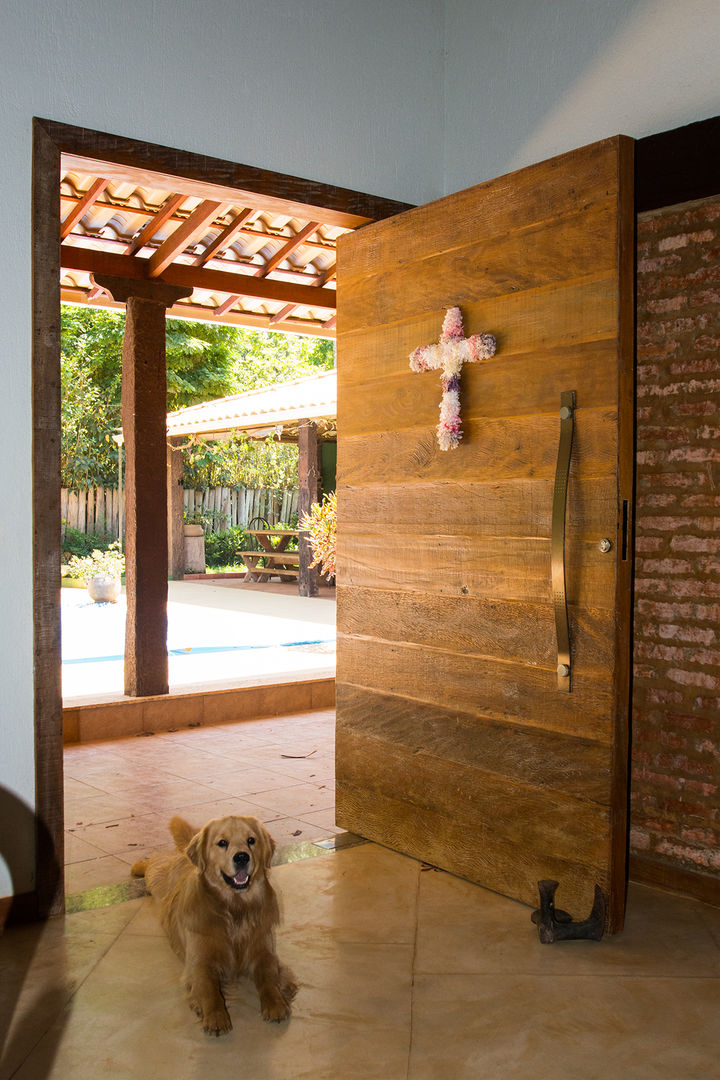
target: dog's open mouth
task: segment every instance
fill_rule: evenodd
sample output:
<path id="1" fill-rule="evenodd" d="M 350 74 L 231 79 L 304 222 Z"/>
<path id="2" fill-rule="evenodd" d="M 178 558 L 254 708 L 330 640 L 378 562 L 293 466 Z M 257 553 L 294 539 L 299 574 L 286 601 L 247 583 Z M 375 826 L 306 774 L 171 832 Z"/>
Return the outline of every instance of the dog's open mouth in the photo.
<path id="1" fill-rule="evenodd" d="M 250 874 L 246 871 L 248 870 L 240 869 L 233 878 L 221 871 L 223 878 L 227 885 L 236 890 L 244 890 L 250 885 Z"/>

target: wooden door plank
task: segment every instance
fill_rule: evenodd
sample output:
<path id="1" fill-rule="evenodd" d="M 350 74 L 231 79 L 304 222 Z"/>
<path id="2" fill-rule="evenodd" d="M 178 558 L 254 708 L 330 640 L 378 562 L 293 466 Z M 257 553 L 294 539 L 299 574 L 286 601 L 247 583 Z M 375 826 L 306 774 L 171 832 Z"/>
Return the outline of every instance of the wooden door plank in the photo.
<path id="1" fill-rule="evenodd" d="M 554 614 L 551 604 L 532 603 L 528 601 L 506 601 L 465 595 L 451 595 L 344 585 L 338 587 L 337 603 L 340 621 L 346 636 L 382 639 L 387 642 L 405 643 L 434 648 L 443 635 L 451 638 L 455 652 L 480 658 L 492 655 L 499 660 L 541 666 L 551 671 L 556 662 Z M 581 658 L 582 669 L 607 678 L 612 672 L 613 658 L 612 642 L 607 637 L 607 615 L 605 611 L 571 606 L 570 611 L 571 637 Z"/>
<path id="2" fill-rule="evenodd" d="M 622 696 L 629 680 L 617 651 L 628 648 L 620 627 L 630 619 L 618 554 L 622 503 L 631 487 L 617 465 L 628 456 L 627 403 L 633 399 L 626 372 L 632 356 L 625 292 L 630 296 L 628 214 L 629 141 L 614 138 L 367 228 L 338 244 L 339 409 L 338 642 L 338 821 L 350 828 L 531 903 L 536 901 L 538 877 L 557 877 L 580 908 L 589 910 L 596 881 L 610 892 L 609 930 L 621 928 L 624 908 L 621 790 L 626 777 Z M 494 359 L 464 367 L 461 379 L 462 444 L 451 453 L 440 452 L 435 438 L 440 392 L 437 374 L 413 374 L 407 361 L 413 348 L 438 339 L 446 307 L 462 308 L 465 333 L 491 331 L 499 340 Z M 560 392 L 577 391 L 576 435 L 570 473 L 566 535 L 567 585 L 574 649 L 572 694 L 558 694 L 550 564 L 551 509 L 558 445 Z M 539 746 L 553 739 L 544 778 Z M 610 557 L 597 546 L 606 535 L 614 544 Z M 583 795 L 583 768 L 591 780 Z"/>
<path id="3" fill-rule="evenodd" d="M 605 206 L 492 238 L 484 235 L 464 246 L 408 262 L 391 274 L 383 271 L 344 283 L 343 327 L 347 329 L 421 315 L 431 306 L 452 307 L 454 295 L 470 295 L 481 300 L 540 288 L 547 289 L 587 277 L 588 250 L 593 252 L 594 273 L 598 275 L 614 273 L 616 251 L 612 230 L 615 218 L 614 207 Z"/>
<path id="4" fill-rule="evenodd" d="M 373 228 L 367 235 L 368 243 L 357 246 L 340 237 L 337 249 L 342 252 L 342 281 L 350 282 L 376 272 L 380 267 L 389 274 L 409 261 L 453 249 L 468 242 L 468 236 L 474 233 L 490 238 L 562 216 L 567 216 L 597 202 L 606 202 L 609 191 L 616 190 L 617 178 L 613 139 L 588 146 L 451 195 L 403 214 L 387 218 L 382 229 Z"/>
<path id="5" fill-rule="evenodd" d="M 410 705 L 405 698 L 346 684 L 339 690 L 340 714 L 337 729 L 339 740 L 358 731 L 366 738 L 385 743 L 396 742 L 411 754 L 428 754 L 480 770 L 539 791 L 565 793 L 575 799 L 585 799 L 603 805 L 608 797 L 606 750 L 602 744 L 572 733 L 565 734 L 484 717 L 477 713 L 415 701 Z"/>
<path id="6" fill-rule="evenodd" d="M 607 720 L 611 709 L 612 695 L 607 678 L 581 672 L 572 696 L 553 693 L 554 666 L 546 668 L 524 664 L 513 665 L 495 658 L 467 656 L 445 649 L 419 648 L 410 644 L 348 637 L 341 631 L 338 637 L 337 679 L 339 684 L 360 686 L 441 707 L 450 700 L 462 711 L 476 711 L 485 717 L 519 723 L 523 727 L 542 727 L 552 731 L 595 740 L 610 748 L 612 739 Z"/>
<path id="7" fill-rule="evenodd" d="M 595 858 L 581 863 L 560 856 L 560 847 L 554 850 L 549 847 L 541 862 L 536 857 L 525 838 L 515 845 L 502 837 L 495 837 L 489 826 L 483 831 L 459 817 L 448 818 L 432 807 L 421 807 L 402 797 L 373 789 L 363 774 L 355 783 L 343 777 L 337 784 L 338 799 L 348 817 L 364 821 L 364 836 L 473 881 L 480 881 L 495 891 L 515 898 L 531 906 L 537 906 L 537 874 L 559 881 L 563 884 L 562 901 L 572 911 L 582 912 L 584 918 L 591 908 L 592 899 L 582 882 L 593 880 L 609 891 L 607 845 L 595 853 Z M 400 792 L 396 782 L 391 791 Z"/>

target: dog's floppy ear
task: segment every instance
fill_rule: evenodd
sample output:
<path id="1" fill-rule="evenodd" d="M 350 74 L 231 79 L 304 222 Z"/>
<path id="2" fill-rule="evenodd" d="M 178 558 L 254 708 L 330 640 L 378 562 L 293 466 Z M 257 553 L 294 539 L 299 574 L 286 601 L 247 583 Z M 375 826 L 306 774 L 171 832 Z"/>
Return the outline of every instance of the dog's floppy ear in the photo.
<path id="1" fill-rule="evenodd" d="M 205 872 L 206 866 L 205 847 L 206 831 L 204 827 L 190 841 L 185 850 L 186 855 L 202 874 Z"/>
<path id="2" fill-rule="evenodd" d="M 264 863 L 266 870 L 271 867 L 274 854 L 276 850 L 276 843 L 272 837 L 266 829 L 262 828 L 264 844 L 264 849 L 265 859 Z"/>

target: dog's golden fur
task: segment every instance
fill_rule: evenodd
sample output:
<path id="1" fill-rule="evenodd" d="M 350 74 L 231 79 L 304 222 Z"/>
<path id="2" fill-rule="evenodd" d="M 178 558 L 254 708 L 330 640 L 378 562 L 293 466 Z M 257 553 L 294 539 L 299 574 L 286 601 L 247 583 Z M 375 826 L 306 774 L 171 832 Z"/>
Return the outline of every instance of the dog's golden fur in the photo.
<path id="1" fill-rule="evenodd" d="M 213 820 L 198 831 L 181 818 L 174 817 L 169 825 L 177 850 L 135 862 L 130 871 L 135 876 L 145 876 L 148 889 L 160 901 L 162 923 L 174 950 L 185 962 L 184 981 L 191 1007 L 202 1019 L 205 1031 L 218 1036 L 233 1028 L 222 992 L 223 983 L 246 973 L 252 977 L 259 993 L 262 1015 L 268 1021 L 282 1021 L 289 1016 L 291 1003 L 297 988 L 289 971 L 278 961 L 274 944 L 274 929 L 280 920 L 276 895 L 267 876 L 276 845 L 261 823 L 252 817 L 234 816 Z"/>

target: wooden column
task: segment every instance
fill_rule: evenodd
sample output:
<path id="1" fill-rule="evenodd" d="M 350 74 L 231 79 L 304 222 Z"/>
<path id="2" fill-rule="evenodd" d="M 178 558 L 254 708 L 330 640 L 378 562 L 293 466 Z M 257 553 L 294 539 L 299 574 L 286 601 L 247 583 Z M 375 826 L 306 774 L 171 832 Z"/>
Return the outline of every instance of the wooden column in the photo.
<path id="1" fill-rule="evenodd" d="M 176 437 L 167 441 L 167 472 L 168 494 L 167 500 L 168 516 L 168 550 L 169 576 L 171 580 L 184 580 L 185 560 L 183 525 L 184 495 L 183 490 L 183 455 L 179 444 L 183 440 Z"/>
<path id="2" fill-rule="evenodd" d="M 126 321 L 122 365 L 122 422 L 126 453 L 126 580 L 127 610 L 125 652 L 125 694 L 133 697 L 166 694 L 168 689 L 167 618 L 168 543 L 167 517 L 166 380 L 166 309 L 192 290 L 146 281 L 137 281 L 97 275 L 94 280 L 117 300 L 126 304 Z"/>
<path id="3" fill-rule="evenodd" d="M 303 515 L 309 512 L 312 504 L 318 501 L 319 492 L 318 444 L 316 423 L 309 421 L 301 421 L 298 431 L 299 471 L 298 518 L 302 520 Z M 299 560 L 298 589 L 299 595 L 311 597 L 319 595 L 319 570 L 310 566 L 313 560 L 311 547 L 307 535 L 301 531 L 299 538 Z"/>

